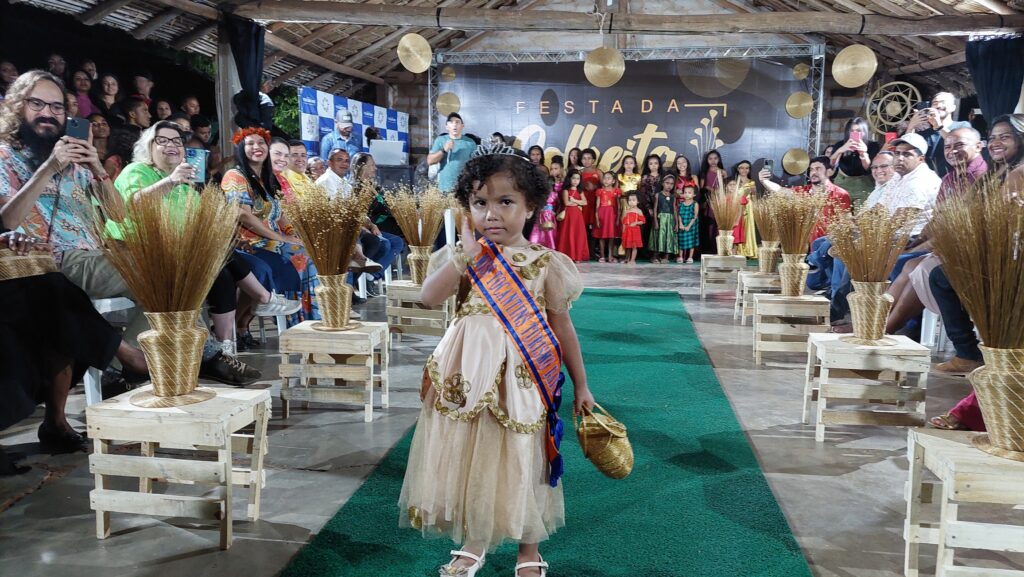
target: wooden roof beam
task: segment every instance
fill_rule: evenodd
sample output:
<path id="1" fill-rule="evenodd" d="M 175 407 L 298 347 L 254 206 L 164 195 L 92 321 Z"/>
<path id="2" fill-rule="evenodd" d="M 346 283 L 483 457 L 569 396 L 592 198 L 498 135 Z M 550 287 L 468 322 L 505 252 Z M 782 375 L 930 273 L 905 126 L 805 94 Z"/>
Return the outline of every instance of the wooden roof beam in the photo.
<path id="1" fill-rule="evenodd" d="M 949 67 L 966 63 L 966 57 L 965 52 L 958 52 L 945 57 L 912 65 L 908 65 L 891 68 L 887 71 L 890 75 L 913 74 Z"/>
<path id="2" fill-rule="evenodd" d="M 183 50 L 193 43 L 204 37 L 217 29 L 217 22 L 215 21 L 197 27 L 177 38 L 171 44 L 171 48 L 175 50 Z"/>
<path id="3" fill-rule="evenodd" d="M 131 31 L 131 35 L 137 39 L 145 39 L 151 34 L 169 24 L 184 13 L 176 8 L 167 8 L 155 15 L 148 21 Z"/>
<path id="4" fill-rule="evenodd" d="M 970 14 L 952 16 L 904 17 L 870 14 L 794 12 L 775 13 L 734 14 L 725 19 L 719 14 L 660 14 L 630 14 L 608 22 L 609 33 L 678 34 L 751 33 L 812 33 L 833 32 L 854 35 L 872 34 L 890 36 L 960 35 L 1006 33 L 1024 30 L 1024 15 Z M 594 32 L 600 24 L 600 17 L 594 14 L 560 11 L 498 11 L 462 8 L 435 8 L 408 6 L 385 6 L 324 1 L 286 0 L 268 0 L 263 2 L 238 6 L 235 14 L 263 21 L 337 23 L 377 25 L 384 21 L 392 25 L 467 30 Z"/>
<path id="5" fill-rule="evenodd" d="M 90 26 L 100 23 L 105 18 L 119 9 L 129 4 L 132 0 L 108 0 L 101 2 L 82 14 L 78 19 L 84 24 Z"/>
<path id="6" fill-rule="evenodd" d="M 287 71 L 276 77 L 275 77 L 270 81 L 272 89 L 282 85 L 310 67 L 305 64 L 298 64 Z"/>
<path id="7" fill-rule="evenodd" d="M 330 61 L 269 33 L 265 37 L 265 44 L 304 61 L 339 73 L 358 78 L 377 84 L 383 84 L 384 80 L 376 76 L 367 74 L 359 70 Z M 155 2 L 167 6 L 177 8 L 185 12 L 209 19 L 214 21 L 214 27 L 220 16 L 219 11 L 211 7 L 194 3 L 190 0 L 152 0 Z"/>

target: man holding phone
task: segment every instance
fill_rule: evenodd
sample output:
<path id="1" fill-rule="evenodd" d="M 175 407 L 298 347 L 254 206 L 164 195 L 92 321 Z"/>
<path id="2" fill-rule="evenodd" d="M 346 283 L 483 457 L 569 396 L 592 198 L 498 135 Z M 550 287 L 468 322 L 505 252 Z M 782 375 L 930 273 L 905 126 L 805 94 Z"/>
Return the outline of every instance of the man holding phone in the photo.
<path id="1" fill-rule="evenodd" d="M 906 131 L 916 133 L 924 138 L 928 146 L 925 158 L 927 165 L 940 177 L 944 177 L 950 168 L 944 154 L 944 137 L 954 130 L 970 127 L 970 123 L 965 121 L 953 121 L 953 114 L 956 110 L 956 98 L 949 92 L 940 92 L 933 96 L 928 107 L 918 110 L 911 118 Z"/>

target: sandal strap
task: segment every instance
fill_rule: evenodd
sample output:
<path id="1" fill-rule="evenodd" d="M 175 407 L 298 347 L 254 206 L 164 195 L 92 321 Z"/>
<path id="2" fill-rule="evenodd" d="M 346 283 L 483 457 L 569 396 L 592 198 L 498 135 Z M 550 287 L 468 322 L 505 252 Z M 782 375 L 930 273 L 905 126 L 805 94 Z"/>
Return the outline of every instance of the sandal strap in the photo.
<path id="1" fill-rule="evenodd" d="M 470 559 L 477 563 L 483 563 L 483 556 L 478 556 L 472 553 L 465 551 L 457 550 L 453 550 L 449 553 L 454 557 L 465 557 Z"/>
<path id="2" fill-rule="evenodd" d="M 549 567 L 548 563 L 543 561 L 537 562 L 526 562 L 520 563 L 515 566 L 515 570 L 517 571 L 521 569 L 531 568 L 535 567 L 545 569 Z"/>

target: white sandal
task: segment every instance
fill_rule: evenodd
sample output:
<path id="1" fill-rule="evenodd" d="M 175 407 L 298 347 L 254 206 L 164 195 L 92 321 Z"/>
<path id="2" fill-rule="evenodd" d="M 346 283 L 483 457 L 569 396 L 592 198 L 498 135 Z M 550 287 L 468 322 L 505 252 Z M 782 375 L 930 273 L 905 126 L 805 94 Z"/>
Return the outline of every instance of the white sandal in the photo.
<path id="1" fill-rule="evenodd" d="M 540 560 L 537 562 L 528 562 L 520 563 L 515 566 L 515 577 L 519 577 L 519 570 L 523 569 L 536 567 L 541 569 L 540 577 L 546 577 L 546 570 L 549 566 L 547 562 L 544 562 L 542 556 L 538 555 Z"/>
<path id="2" fill-rule="evenodd" d="M 449 563 L 444 565 L 439 568 L 439 573 L 440 577 L 474 577 L 479 570 L 485 565 L 485 554 L 478 556 L 467 551 L 455 550 L 449 551 L 453 558 Z M 468 567 L 455 567 L 451 564 L 456 561 L 458 557 L 465 557 L 473 560 L 474 564 Z"/>

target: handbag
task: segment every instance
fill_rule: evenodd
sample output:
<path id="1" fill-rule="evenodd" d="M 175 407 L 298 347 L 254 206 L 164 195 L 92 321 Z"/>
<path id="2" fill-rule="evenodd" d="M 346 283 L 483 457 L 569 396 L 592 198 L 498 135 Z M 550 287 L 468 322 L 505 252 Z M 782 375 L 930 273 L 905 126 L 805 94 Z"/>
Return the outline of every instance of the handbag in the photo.
<path id="1" fill-rule="evenodd" d="M 622 479 L 630 474 L 634 464 L 634 456 L 625 425 L 613 418 L 601 405 L 595 404 L 595 408 L 600 410 L 602 414 L 596 412 L 586 411 L 583 417 L 579 419 L 574 415 L 574 427 L 585 456 L 605 475 L 614 479 Z"/>
<path id="2" fill-rule="evenodd" d="M 540 229 L 543 230 L 553 230 L 554 228 L 554 222 L 550 220 L 545 220 L 540 223 Z"/>

